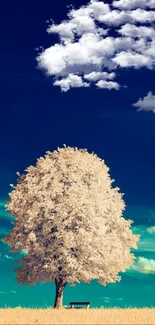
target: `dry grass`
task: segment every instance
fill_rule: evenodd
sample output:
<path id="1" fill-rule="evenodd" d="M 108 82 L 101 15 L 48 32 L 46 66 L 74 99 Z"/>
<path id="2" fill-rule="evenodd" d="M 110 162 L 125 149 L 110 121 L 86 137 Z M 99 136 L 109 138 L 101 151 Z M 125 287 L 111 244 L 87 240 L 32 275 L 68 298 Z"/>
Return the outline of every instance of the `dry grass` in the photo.
<path id="1" fill-rule="evenodd" d="M 31 309 L 16 307 L 18 308 L 8 308 L 0 309 L 0 324 L 62 324 L 80 324 L 84 325 L 89 324 L 89 325 L 94 324 L 124 324 L 122 325 L 129 324 L 155 324 L 155 308 L 150 308 L 138 309 L 134 308 L 122 309 L 117 308 L 109 309 L 102 308 L 100 309 L 68 309 L 56 310 L 52 308 L 42 309 Z"/>

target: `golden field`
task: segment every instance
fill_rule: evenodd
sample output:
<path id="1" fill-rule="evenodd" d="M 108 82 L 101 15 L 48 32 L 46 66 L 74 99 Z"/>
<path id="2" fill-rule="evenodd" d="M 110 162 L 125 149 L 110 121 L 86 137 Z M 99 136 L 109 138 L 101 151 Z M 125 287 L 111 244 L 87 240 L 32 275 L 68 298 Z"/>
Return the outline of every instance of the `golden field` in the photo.
<path id="1" fill-rule="evenodd" d="M 19 307 L 15 308 L 8 308 L 0 309 L 0 324 L 26 324 L 24 325 L 31 324 L 83 324 L 81 325 L 90 324 L 124 324 L 155 324 L 155 308 L 131 308 L 123 309 L 115 308 L 109 309 L 103 308 L 97 309 L 67 309 L 57 310 L 52 308 L 42 309 L 34 309 L 22 308 Z"/>

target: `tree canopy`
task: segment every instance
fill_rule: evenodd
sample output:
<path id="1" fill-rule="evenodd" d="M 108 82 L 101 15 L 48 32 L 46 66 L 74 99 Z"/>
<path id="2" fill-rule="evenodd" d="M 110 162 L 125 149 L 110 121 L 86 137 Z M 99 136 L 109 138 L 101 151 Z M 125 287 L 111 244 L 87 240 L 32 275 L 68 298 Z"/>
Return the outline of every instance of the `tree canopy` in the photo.
<path id="1" fill-rule="evenodd" d="M 38 281 L 42 283 L 56 281 L 62 286 L 68 283 L 83 282 L 90 283 L 91 280 L 97 279 L 100 284 L 104 286 L 109 283 L 113 283 L 120 280 L 119 272 L 124 272 L 132 265 L 134 258 L 134 254 L 130 253 L 130 248 L 137 248 L 137 242 L 140 235 L 134 235 L 130 228 L 133 220 L 127 220 L 123 218 L 122 214 L 125 209 L 125 204 L 123 200 L 123 195 L 118 187 L 112 187 L 113 180 L 110 177 L 108 168 L 103 160 L 93 153 L 88 153 L 87 149 L 79 149 L 64 146 L 64 148 L 59 148 L 53 152 L 47 151 L 45 157 L 40 157 L 37 161 L 35 166 L 30 166 L 24 170 L 28 173 L 21 175 L 17 173 L 19 177 L 17 184 L 9 194 L 10 198 L 7 203 L 6 207 L 10 214 L 17 219 L 10 234 L 3 239 L 6 243 L 11 244 L 10 252 L 19 252 L 23 249 L 27 249 L 28 254 L 20 259 L 20 263 L 23 263 L 24 267 L 16 269 L 17 273 L 17 281 L 21 283 L 34 284 Z"/>

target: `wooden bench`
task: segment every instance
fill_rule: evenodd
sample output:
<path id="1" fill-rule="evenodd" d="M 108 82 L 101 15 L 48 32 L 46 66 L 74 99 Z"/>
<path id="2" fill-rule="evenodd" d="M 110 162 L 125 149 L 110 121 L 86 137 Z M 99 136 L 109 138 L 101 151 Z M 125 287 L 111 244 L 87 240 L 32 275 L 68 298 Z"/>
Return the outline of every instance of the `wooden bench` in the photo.
<path id="1" fill-rule="evenodd" d="M 87 306 L 84 308 L 89 308 L 90 304 L 90 302 L 70 302 L 70 308 L 83 308 L 81 307 L 73 307 L 75 306 L 79 306 L 80 305 L 85 306 L 83 305 Z"/>

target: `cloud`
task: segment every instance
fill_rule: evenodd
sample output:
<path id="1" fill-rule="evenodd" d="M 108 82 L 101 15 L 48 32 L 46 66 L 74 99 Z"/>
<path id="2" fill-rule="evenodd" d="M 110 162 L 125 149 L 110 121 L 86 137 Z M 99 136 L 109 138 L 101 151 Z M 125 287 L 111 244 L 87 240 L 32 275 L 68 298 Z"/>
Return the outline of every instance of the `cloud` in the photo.
<path id="1" fill-rule="evenodd" d="M 111 302 L 111 297 L 103 297 L 102 295 L 101 299 L 104 299 L 104 302 L 109 303 Z"/>
<path id="2" fill-rule="evenodd" d="M 122 28 L 117 31 L 122 35 L 127 37 L 140 38 L 148 38 L 152 39 L 155 38 L 155 31 L 152 27 L 140 26 L 136 27 L 138 26 L 130 24 L 125 24 L 125 25 L 121 27 Z"/>
<path id="3" fill-rule="evenodd" d="M 127 22 L 131 22 L 133 20 L 129 12 L 116 10 L 113 10 L 108 13 L 102 16 L 100 16 L 99 22 L 101 22 L 109 26 L 116 26 L 116 27 L 123 24 Z"/>
<path id="4" fill-rule="evenodd" d="M 113 71 L 112 73 L 102 72 L 94 72 L 96 71 L 92 72 L 88 74 L 86 74 L 84 75 L 84 79 L 86 79 L 92 82 L 93 81 L 95 82 L 101 80 L 111 80 L 115 78 L 116 76 L 116 75 Z"/>
<path id="5" fill-rule="evenodd" d="M 109 81 L 117 77 L 117 71 L 118 67 L 139 69 L 143 67 L 150 69 L 155 68 L 155 31 L 152 25 L 155 20 L 155 0 L 131 0 L 126 0 L 114 1 L 111 5 L 102 1 L 92 0 L 86 5 L 82 6 L 78 9 L 71 8 L 67 15 L 68 18 L 56 25 L 53 21 L 50 22 L 47 31 L 50 34 L 57 34 L 59 37 L 59 41 L 53 45 L 45 49 L 41 48 L 36 59 L 38 63 L 38 67 L 45 72 L 46 75 L 53 77 L 53 84 L 60 87 L 62 91 L 67 91 L 72 88 L 78 87 L 87 87 L 94 83 L 98 88 L 115 89 L 119 89 L 118 82 Z M 114 33 L 115 37 L 111 35 L 111 27 Z M 87 79 L 90 83 L 83 81 Z"/>
<path id="6" fill-rule="evenodd" d="M 13 257 L 6 254 L 5 257 L 5 259 L 9 260 L 7 259 L 13 259 Z"/>
<path id="7" fill-rule="evenodd" d="M 150 21 L 150 23 L 155 21 L 155 12 L 153 11 L 148 11 L 141 9 L 135 9 L 137 10 L 130 11 L 130 16 L 134 22 L 145 23 L 149 23 Z"/>
<path id="8" fill-rule="evenodd" d="M 118 83 L 116 82 L 101 80 L 96 83 L 96 84 L 98 88 L 107 89 L 111 90 L 109 89 L 114 89 L 119 90 L 119 86 L 120 87 Z"/>
<path id="9" fill-rule="evenodd" d="M 147 97 L 146 95 L 143 99 L 141 98 L 134 104 L 132 105 L 139 108 L 138 111 L 153 111 L 151 112 L 155 113 L 155 95 L 152 94 L 152 92 L 148 92 Z"/>
<path id="10" fill-rule="evenodd" d="M 70 75 L 66 78 L 60 80 L 56 80 L 54 83 L 55 86 L 60 86 L 62 90 L 62 91 L 67 91 L 71 88 L 79 87 L 77 88 L 84 87 L 89 87 L 89 84 L 83 81 L 81 77 L 73 74 L 68 74 Z"/>
<path id="11" fill-rule="evenodd" d="M 136 260 L 136 261 L 132 267 L 132 269 L 133 269 L 138 272 L 146 274 L 155 274 L 155 260 L 151 259 L 149 259 L 142 257 L 138 257 Z"/>
<path id="12" fill-rule="evenodd" d="M 77 10 L 73 9 L 68 13 L 68 17 L 71 19 L 74 19 L 78 17 L 86 17 L 90 16 L 94 19 L 92 20 L 97 20 L 99 21 L 101 17 L 105 15 L 111 11 L 110 8 L 109 4 L 106 4 L 102 1 L 96 1 L 93 0 L 88 3 L 89 4 L 78 9 Z"/>
<path id="13" fill-rule="evenodd" d="M 135 251 L 139 254 L 154 253 L 155 251 L 155 244 L 154 246 L 155 238 L 155 232 L 151 231 L 149 231 L 147 230 L 153 228 L 151 227 L 148 228 L 144 226 L 135 226 L 131 227 L 134 234 L 139 234 L 141 236 L 139 241 L 137 245 L 138 246 L 138 250 Z"/>
<path id="14" fill-rule="evenodd" d="M 146 67 L 151 68 L 151 64 L 152 64 L 151 58 L 141 54 L 139 54 L 133 51 L 123 51 L 117 54 L 116 54 L 115 58 L 111 59 L 119 66 L 125 68 L 133 67 L 138 69 L 138 68 L 142 67 Z"/>
<path id="15" fill-rule="evenodd" d="M 95 23 L 91 17 L 84 15 L 86 16 L 81 16 L 75 16 L 75 18 L 73 18 L 72 17 L 71 22 L 68 23 L 64 22 L 59 25 L 52 24 L 47 30 L 47 31 L 49 34 L 56 33 L 65 41 L 74 39 L 74 35 L 75 33 L 80 36 L 86 33 L 95 33 L 96 31 L 96 27 Z"/>
<path id="16" fill-rule="evenodd" d="M 0 253 L 0 259 L 1 261 L 5 261 L 11 259 L 12 261 L 13 257 L 6 254 L 4 254 Z"/>
<path id="17" fill-rule="evenodd" d="M 147 8 L 154 9 L 155 7 L 155 0 L 115 0 L 117 1 L 113 1 L 113 7 L 120 9 L 126 10 L 130 10 L 140 8 L 142 9 Z"/>
<path id="18" fill-rule="evenodd" d="M 100 17 L 99 21 L 109 26 L 116 26 L 116 27 L 126 23 L 132 23 L 130 22 L 139 23 L 144 23 L 153 22 L 155 19 L 155 12 L 153 11 L 148 11 L 141 9 L 137 9 L 135 10 L 126 11 L 122 10 L 123 11 L 117 10 L 113 10 L 106 14 Z"/>
<path id="19" fill-rule="evenodd" d="M 151 233 L 155 233 L 155 226 L 151 226 L 153 227 L 149 227 L 145 230 L 147 230 L 147 232 Z"/>
<path id="20" fill-rule="evenodd" d="M 15 295 L 16 291 L 14 290 L 10 290 L 12 291 L 0 291 L 0 294 L 7 294 L 14 293 Z"/>

